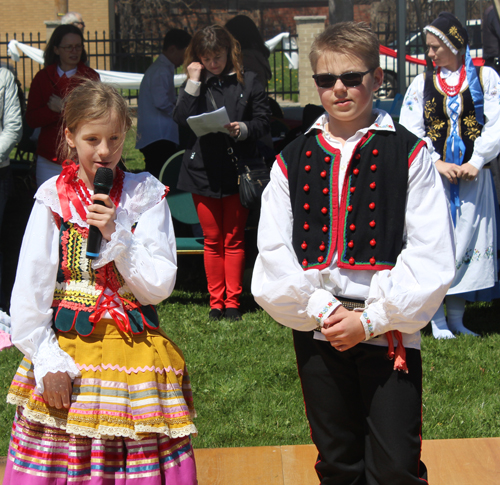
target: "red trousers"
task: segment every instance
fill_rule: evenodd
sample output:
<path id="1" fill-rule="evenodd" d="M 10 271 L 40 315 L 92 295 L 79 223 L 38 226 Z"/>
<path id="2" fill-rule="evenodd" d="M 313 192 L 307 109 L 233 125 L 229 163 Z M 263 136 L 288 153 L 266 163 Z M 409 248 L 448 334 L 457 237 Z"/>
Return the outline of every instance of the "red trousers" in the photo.
<path id="1" fill-rule="evenodd" d="M 239 297 L 241 293 L 245 260 L 244 245 L 244 231 L 249 211 L 242 206 L 238 194 L 220 198 L 213 198 L 193 194 L 193 198 L 204 236 L 204 261 L 210 297 L 210 308 L 239 308 Z"/>

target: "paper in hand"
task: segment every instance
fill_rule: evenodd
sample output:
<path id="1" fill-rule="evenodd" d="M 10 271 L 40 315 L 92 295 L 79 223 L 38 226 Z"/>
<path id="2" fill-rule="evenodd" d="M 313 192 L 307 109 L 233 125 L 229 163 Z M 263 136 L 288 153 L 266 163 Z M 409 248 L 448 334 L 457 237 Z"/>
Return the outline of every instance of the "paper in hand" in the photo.
<path id="1" fill-rule="evenodd" d="M 225 106 L 215 111 L 187 118 L 187 122 L 197 137 L 200 137 L 209 133 L 224 132 L 222 133 L 228 134 L 228 130 L 223 126 L 230 123 L 230 122 Z"/>

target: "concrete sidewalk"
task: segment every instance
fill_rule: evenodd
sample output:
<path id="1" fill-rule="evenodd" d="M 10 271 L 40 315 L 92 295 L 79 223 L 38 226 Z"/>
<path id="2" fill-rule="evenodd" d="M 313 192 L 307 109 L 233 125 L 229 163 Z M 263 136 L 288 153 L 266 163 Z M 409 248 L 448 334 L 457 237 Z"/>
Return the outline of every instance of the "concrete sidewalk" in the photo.
<path id="1" fill-rule="evenodd" d="M 298 445 L 294 446 L 279 446 L 211 449 L 194 449 L 197 464 L 199 485 L 318 485 L 318 479 L 313 469 L 317 454 L 314 445 Z M 428 440 L 423 442 L 422 459 L 428 467 L 430 485 L 500 485 L 500 438 L 482 438 L 480 439 L 445 440 Z M 3 480 L 6 457 L 0 459 L 0 479 Z"/>

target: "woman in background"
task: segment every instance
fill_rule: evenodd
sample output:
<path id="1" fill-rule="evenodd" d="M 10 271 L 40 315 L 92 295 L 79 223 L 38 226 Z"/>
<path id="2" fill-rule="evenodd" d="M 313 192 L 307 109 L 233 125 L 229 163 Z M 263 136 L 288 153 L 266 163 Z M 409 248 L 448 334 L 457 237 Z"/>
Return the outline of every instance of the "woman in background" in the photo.
<path id="1" fill-rule="evenodd" d="M 255 142 L 269 131 L 269 110 L 264 89 L 253 71 L 243 71 L 239 44 L 231 34 L 221 26 L 212 25 L 196 33 L 186 51 L 184 64 L 189 78 L 179 91 L 179 95 L 173 118 L 180 125 L 188 126 L 187 118 L 225 107 L 230 121 L 225 127 L 228 133 L 215 132 L 198 137 L 191 131 L 179 177 L 177 187 L 192 194 L 205 239 L 204 261 L 210 296 L 210 307 L 209 318 L 217 320 L 223 317 L 234 320 L 241 320 L 239 297 L 241 293 L 245 259 L 244 244 L 244 232 L 248 211 L 240 204 L 237 166 L 227 150 L 232 149 L 238 158 L 255 158 L 259 156 Z"/>
<path id="2" fill-rule="evenodd" d="M 62 171 L 61 161 L 57 155 L 61 139 L 62 112 L 63 100 L 76 86 L 86 79 L 99 80 L 98 73 L 86 65 L 87 55 L 85 51 L 83 34 L 79 28 L 71 24 L 58 26 L 54 31 L 46 47 L 44 54 L 44 68 L 38 72 L 31 83 L 26 114 L 26 121 L 32 129 L 40 128 L 40 133 L 38 137 L 36 167 L 36 178 L 38 186 L 53 176 L 58 174 Z"/>

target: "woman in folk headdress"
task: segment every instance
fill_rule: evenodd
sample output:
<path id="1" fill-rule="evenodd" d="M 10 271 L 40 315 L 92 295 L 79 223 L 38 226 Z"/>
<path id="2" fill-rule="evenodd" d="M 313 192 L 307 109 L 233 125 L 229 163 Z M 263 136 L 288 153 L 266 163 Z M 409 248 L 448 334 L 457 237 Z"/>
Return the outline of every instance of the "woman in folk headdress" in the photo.
<path id="1" fill-rule="evenodd" d="M 425 28 L 428 53 L 436 68 L 416 77 L 408 89 L 403 104 L 400 121 L 407 128 L 426 140 L 436 168 L 440 173 L 449 196 L 451 213 L 455 224 L 456 246 L 456 276 L 446 298 L 447 318 L 442 305 L 432 320 L 432 331 L 435 338 L 453 338 L 456 333 L 477 335 L 463 325 L 465 301 L 487 301 L 500 296 L 498 283 L 496 210 L 497 206 L 491 174 L 485 165 L 500 153 L 500 78 L 494 70 L 487 67 L 477 68 L 473 65 L 468 46 L 468 32 L 453 15 L 443 11 L 433 23 Z"/>

